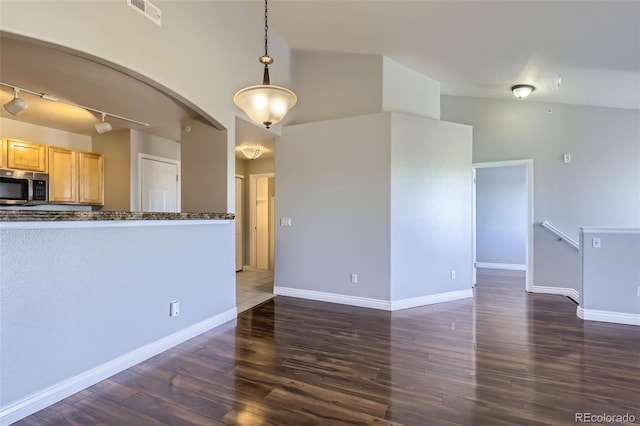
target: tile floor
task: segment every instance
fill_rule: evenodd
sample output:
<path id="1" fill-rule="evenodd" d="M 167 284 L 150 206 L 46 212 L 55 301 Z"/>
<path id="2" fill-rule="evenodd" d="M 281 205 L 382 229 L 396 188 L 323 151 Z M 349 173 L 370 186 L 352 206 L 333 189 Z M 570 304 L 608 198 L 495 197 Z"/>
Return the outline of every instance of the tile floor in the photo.
<path id="1" fill-rule="evenodd" d="M 273 271 L 246 270 L 247 271 L 236 272 L 236 301 L 238 314 L 252 307 L 260 304 L 274 297 L 273 292 Z"/>

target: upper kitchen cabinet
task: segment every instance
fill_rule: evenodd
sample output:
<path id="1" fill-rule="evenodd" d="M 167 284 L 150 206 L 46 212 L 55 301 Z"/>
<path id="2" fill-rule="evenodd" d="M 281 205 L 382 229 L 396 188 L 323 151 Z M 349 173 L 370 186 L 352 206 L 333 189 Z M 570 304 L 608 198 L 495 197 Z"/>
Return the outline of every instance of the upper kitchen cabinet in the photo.
<path id="1" fill-rule="evenodd" d="M 46 145 L 25 141 L 14 139 L 4 138 L 3 148 L 6 144 L 6 167 L 12 169 L 27 170 L 32 171 L 47 172 L 47 149 Z"/>
<path id="2" fill-rule="evenodd" d="M 77 203 L 78 199 L 78 181 L 77 177 L 78 167 L 78 153 L 67 149 L 50 146 L 48 150 L 49 156 L 49 203 Z"/>
<path id="3" fill-rule="evenodd" d="M 48 150 L 49 166 L 49 202 L 53 204 L 79 204 L 104 205 L 104 160 L 101 154 L 74 151 L 63 148 L 50 146 Z"/>
<path id="4" fill-rule="evenodd" d="M 104 158 L 101 154 L 78 152 L 78 161 L 79 167 L 78 171 L 79 181 L 79 203 L 83 204 L 104 205 Z"/>
<path id="5" fill-rule="evenodd" d="M 0 168 L 6 168 L 7 166 L 7 159 L 6 144 L 6 140 L 1 138 L 0 143 Z"/>

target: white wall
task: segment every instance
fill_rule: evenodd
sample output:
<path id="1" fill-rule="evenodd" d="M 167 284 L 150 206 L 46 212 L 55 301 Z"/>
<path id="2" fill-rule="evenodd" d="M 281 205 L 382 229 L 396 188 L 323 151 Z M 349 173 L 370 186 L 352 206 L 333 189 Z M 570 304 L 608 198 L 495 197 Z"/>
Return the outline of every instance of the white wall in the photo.
<path id="1" fill-rule="evenodd" d="M 533 159 L 534 187 L 534 223 L 547 220 L 577 240 L 579 226 L 611 226 L 640 227 L 640 111 L 540 103 L 529 101 L 506 101 L 472 98 L 443 96 L 441 113 L 444 120 L 472 125 L 474 129 L 473 158 L 474 163 L 506 160 Z M 556 241 L 555 236 L 539 226 L 534 226 L 533 285 L 580 289 L 580 261 L 576 250 L 568 244 Z M 564 164 L 561 157 L 566 153 L 572 154 L 572 163 Z"/>
<path id="2" fill-rule="evenodd" d="M 516 265 L 522 266 L 526 265 L 527 234 L 528 229 L 527 208 L 527 198 L 526 165 L 521 165 L 498 167 L 484 167 L 476 169 L 476 262 L 497 264 Z"/>
<path id="3" fill-rule="evenodd" d="M 640 268 L 637 263 L 640 258 L 640 228 L 632 229 L 596 228 L 584 227 L 581 233 L 582 274 L 583 278 L 579 313 L 587 320 L 593 320 L 640 325 L 640 298 L 637 293 L 640 286 Z M 593 238 L 600 238 L 601 248 L 593 248 Z"/>
<path id="4" fill-rule="evenodd" d="M 391 149 L 391 300 L 405 299 L 469 289 L 473 286 L 472 273 L 472 221 L 471 210 L 472 200 L 471 127 L 412 115 L 392 113 Z M 456 271 L 456 279 L 452 280 L 450 276 L 451 271 Z"/>
<path id="5" fill-rule="evenodd" d="M 276 248 L 275 286 L 367 298 L 389 300 L 390 216 L 390 114 L 383 113 L 328 121 L 290 126 L 283 128 L 283 135 L 276 140 L 277 151 L 275 168 L 276 188 Z M 293 226 L 279 226 L 280 217 L 291 217 Z M 350 273 L 358 273 L 358 284 L 350 284 Z"/>
<path id="6" fill-rule="evenodd" d="M 414 114 L 436 119 L 440 119 L 440 83 L 424 75 L 410 69 L 386 57 L 383 57 L 383 77 L 382 88 L 383 92 L 382 107 L 382 111 L 393 111 Z"/>
<path id="7" fill-rule="evenodd" d="M 0 414 L 12 417 L 15 408 L 21 413 L 21 402 L 32 408 L 55 397 L 65 397 L 65 391 L 75 393 L 105 372 L 113 374 L 137 357 L 132 352 L 225 312 L 235 316 L 235 298 L 233 260 L 234 223 L 215 223 L 200 225 L 89 228 L 41 229 L 10 229 L 0 225 L 0 342 L 0 360 Z M 180 301 L 181 311 L 178 317 L 169 317 L 169 301 Z M 152 347 L 145 347 L 147 357 L 154 355 Z M 86 372 L 87 377 L 77 377 Z M 116 360 L 114 365 L 105 364 Z"/>

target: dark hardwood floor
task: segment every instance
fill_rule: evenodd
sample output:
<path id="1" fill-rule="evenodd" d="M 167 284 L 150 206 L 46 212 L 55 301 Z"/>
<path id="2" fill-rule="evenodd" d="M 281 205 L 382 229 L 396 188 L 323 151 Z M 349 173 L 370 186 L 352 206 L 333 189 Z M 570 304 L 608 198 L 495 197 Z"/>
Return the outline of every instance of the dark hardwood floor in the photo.
<path id="1" fill-rule="evenodd" d="M 392 312 L 386 312 L 279 296 L 238 316 L 237 322 L 223 325 L 64 400 L 21 421 L 16 425 L 285 425 L 390 424 L 425 425 L 575 425 L 575 413 L 622 415 L 628 413 L 640 421 L 640 327 L 583 321 L 576 317 L 576 305 L 565 297 L 525 293 L 521 272 L 480 270 L 475 298 Z"/>

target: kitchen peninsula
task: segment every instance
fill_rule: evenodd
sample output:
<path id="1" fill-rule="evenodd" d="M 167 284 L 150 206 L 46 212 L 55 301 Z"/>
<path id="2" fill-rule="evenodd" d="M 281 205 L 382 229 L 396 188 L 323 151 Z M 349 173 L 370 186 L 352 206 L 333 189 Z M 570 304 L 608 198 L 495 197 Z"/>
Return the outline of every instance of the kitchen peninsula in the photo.
<path id="1" fill-rule="evenodd" d="M 234 215 L 226 213 L 166 213 L 18 210 L 0 209 L 0 380 L 3 407 L 0 418 L 9 423 L 70 395 L 192 337 L 235 318 Z M 179 316 L 170 316 L 170 302 L 179 302 Z"/>

